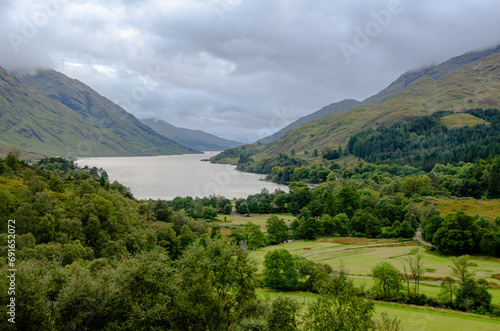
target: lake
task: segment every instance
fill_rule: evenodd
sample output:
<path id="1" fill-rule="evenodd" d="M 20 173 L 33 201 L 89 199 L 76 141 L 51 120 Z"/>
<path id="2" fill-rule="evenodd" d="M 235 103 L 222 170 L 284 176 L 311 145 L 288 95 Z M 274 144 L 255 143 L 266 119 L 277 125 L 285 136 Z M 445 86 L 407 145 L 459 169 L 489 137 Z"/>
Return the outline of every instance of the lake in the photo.
<path id="1" fill-rule="evenodd" d="M 135 197 L 139 199 L 158 199 L 171 200 L 178 196 L 206 197 L 213 194 L 223 196 L 230 199 L 235 198 L 245 198 L 249 195 L 259 193 L 264 188 L 271 192 L 278 188 L 288 193 L 288 186 L 263 181 L 264 175 L 246 173 L 237 171 L 235 166 L 209 163 L 201 160 L 210 158 L 219 152 L 207 152 L 203 154 L 193 154 L 166 156 L 142 157 L 114 157 L 84 158 L 78 159 L 76 163 L 80 166 L 96 167 L 105 169 L 111 182 L 117 181 L 129 188 Z"/>

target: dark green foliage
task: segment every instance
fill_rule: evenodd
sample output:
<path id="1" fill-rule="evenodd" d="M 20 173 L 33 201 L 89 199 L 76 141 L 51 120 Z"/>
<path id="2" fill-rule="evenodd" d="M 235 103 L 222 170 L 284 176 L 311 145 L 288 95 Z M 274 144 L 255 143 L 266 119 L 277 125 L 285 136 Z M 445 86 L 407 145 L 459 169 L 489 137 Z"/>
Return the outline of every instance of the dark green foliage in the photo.
<path id="1" fill-rule="evenodd" d="M 402 165 L 418 166 L 428 172 L 437 164 L 455 164 L 461 161 L 466 162 L 473 162 L 478 158 L 486 159 L 491 155 L 498 155 L 500 151 L 500 144 L 497 138 L 500 133 L 500 111 L 491 110 L 470 110 L 465 112 L 491 123 L 489 126 L 481 125 L 470 127 L 457 128 L 449 130 L 439 121 L 440 117 L 446 116 L 450 112 L 438 112 L 432 115 L 413 119 L 389 127 L 381 126 L 375 130 L 371 129 L 356 134 L 350 138 L 348 145 L 349 152 L 370 162 L 396 163 Z"/>
<path id="2" fill-rule="evenodd" d="M 489 178 L 489 182 L 487 194 L 488 194 L 488 198 L 494 199 L 496 198 L 500 198 L 500 178 L 498 161 L 497 163 L 492 165 L 492 167 Z"/>
<path id="3" fill-rule="evenodd" d="M 321 221 L 313 217 L 309 217 L 305 218 L 301 218 L 299 222 L 297 227 L 293 230 L 293 235 L 295 239 L 300 239 L 313 240 L 319 238 L 323 234 L 323 230 Z"/>
<path id="4" fill-rule="evenodd" d="M 340 158 L 340 152 L 334 149 L 327 149 L 322 153 L 322 157 L 327 160 L 334 160 Z"/>
<path id="5" fill-rule="evenodd" d="M 289 239 L 288 228 L 284 220 L 278 218 L 278 217 L 274 215 L 267 219 L 266 223 L 267 231 L 267 244 L 270 245 L 280 244 Z"/>
<path id="6" fill-rule="evenodd" d="M 329 278 L 322 288 L 320 297 L 310 305 L 304 317 L 304 330 L 369 330 L 374 327 L 374 323 L 372 319 L 374 308 L 374 303 L 359 296 L 359 291 L 354 285 L 352 281 L 347 278 L 345 273 L 341 272 L 338 276 Z"/>
<path id="7" fill-rule="evenodd" d="M 397 298 L 402 287 L 401 280 L 400 278 L 401 274 L 394 266 L 387 262 L 379 262 L 376 266 L 372 268 L 372 273 L 373 277 L 376 281 L 374 288 L 376 295 L 384 299 L 390 299 Z"/>
<path id="8" fill-rule="evenodd" d="M 268 318 L 268 326 L 270 331 L 293 331 L 298 329 L 297 314 L 301 306 L 293 299 L 281 296 L 279 296 L 271 303 L 271 310 L 270 314 Z"/>
<path id="9" fill-rule="evenodd" d="M 355 211 L 361 207 L 360 196 L 358 192 L 354 186 L 347 185 L 343 187 L 337 195 L 336 199 L 337 207 L 337 211 L 340 213 L 344 213 L 351 217 L 354 215 Z"/>
<path id="10" fill-rule="evenodd" d="M 442 223 L 443 223 L 444 219 L 438 216 L 434 216 L 430 218 L 422 221 L 422 237 L 425 241 L 430 242 L 432 242 L 434 235 L 439 228 L 440 228 Z"/>
<path id="11" fill-rule="evenodd" d="M 442 252 L 446 254 L 455 255 L 470 254 L 477 250 L 477 245 L 480 241 L 479 234 L 479 228 L 475 223 L 474 218 L 465 214 L 462 210 L 455 214 L 451 214 L 447 216 L 441 226 L 435 233 L 433 237 L 433 244 Z"/>
<path id="12" fill-rule="evenodd" d="M 456 296 L 455 305 L 459 307 L 459 309 L 465 310 L 467 311 L 476 310 L 482 307 L 485 311 L 489 311 L 490 309 L 492 297 L 485 287 L 479 285 L 475 280 L 471 279 L 467 279 L 465 283 L 460 286 L 456 291 Z"/>
<path id="13" fill-rule="evenodd" d="M 284 290 L 295 290 L 298 286 L 298 282 L 299 274 L 296 267 L 294 258 L 287 249 L 279 249 L 277 250 L 273 250 L 266 253 L 264 263 L 264 282 L 265 286 L 275 289 Z"/>

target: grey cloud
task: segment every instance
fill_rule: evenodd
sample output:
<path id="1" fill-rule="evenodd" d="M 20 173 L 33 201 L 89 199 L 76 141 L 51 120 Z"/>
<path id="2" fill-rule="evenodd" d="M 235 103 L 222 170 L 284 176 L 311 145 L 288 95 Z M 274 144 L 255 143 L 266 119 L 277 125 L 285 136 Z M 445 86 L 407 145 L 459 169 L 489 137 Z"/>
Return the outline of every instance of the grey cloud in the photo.
<path id="1" fill-rule="evenodd" d="M 138 117 L 155 116 L 180 126 L 203 130 L 235 140 L 248 141 L 279 128 L 330 103 L 347 98 L 363 99 L 381 90 L 406 70 L 443 61 L 467 51 L 500 43 L 499 2 L 494 0 L 399 1 L 398 13 L 391 15 L 388 23 L 352 55 L 349 64 L 340 46 L 342 42 L 355 46 L 355 28 L 365 29 L 374 19 L 374 13 L 385 11 L 398 0 L 376 0 L 368 2 L 361 0 L 304 0 L 290 1 L 268 0 L 198 0 L 142 1 L 52 0 L 66 3 L 15 52 L 9 46 L 0 49 L 0 65 L 11 69 L 18 66 L 50 66 L 86 83 L 102 94 L 119 103 Z M 22 16 L 32 20 L 33 13 L 43 8 L 36 0 L 19 0 L 13 6 L 6 2 L 1 3 L 0 39 L 8 46 L 7 33 L 22 29 Z M 130 97 L 138 91 L 147 92 L 140 98 Z"/>

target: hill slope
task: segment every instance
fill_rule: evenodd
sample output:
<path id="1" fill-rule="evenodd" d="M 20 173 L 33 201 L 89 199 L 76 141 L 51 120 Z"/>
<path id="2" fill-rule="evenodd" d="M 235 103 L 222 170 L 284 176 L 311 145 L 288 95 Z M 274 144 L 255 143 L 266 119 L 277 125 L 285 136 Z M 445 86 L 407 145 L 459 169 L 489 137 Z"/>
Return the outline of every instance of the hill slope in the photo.
<path id="1" fill-rule="evenodd" d="M 384 125 L 388 125 L 404 121 L 409 118 L 426 115 L 441 110 L 449 110 L 460 111 L 476 108 L 500 108 L 500 54 L 495 54 L 486 58 L 455 70 L 437 80 L 427 76 L 422 76 L 383 102 L 376 105 L 367 105 L 355 108 L 342 114 L 332 114 L 306 124 L 289 132 L 278 141 L 268 144 L 263 152 L 259 153 L 258 158 L 276 155 L 293 150 L 298 154 L 315 149 L 320 151 L 330 148 L 335 148 L 339 145 L 345 145 L 350 137 L 360 131 Z"/>
<path id="2" fill-rule="evenodd" d="M 82 83 L 53 70 L 42 70 L 33 75 L 23 75 L 18 73 L 17 78 L 0 68 L 0 105 L 2 121 L 0 125 L 0 140 L 19 146 L 21 149 L 28 148 L 45 155 L 58 155 L 71 157 L 80 156 L 129 156 L 194 153 L 194 151 L 179 145 L 158 134 L 121 108 Z"/>
<path id="3" fill-rule="evenodd" d="M 200 130 L 193 130 L 184 128 L 180 128 L 158 119 L 142 119 L 141 122 L 148 126 L 161 135 L 183 146 L 197 150 L 204 151 L 221 151 L 229 148 L 233 148 L 242 144 L 242 143 L 218 137 Z"/>
<path id="4" fill-rule="evenodd" d="M 385 100 L 396 93 L 404 89 L 413 82 L 422 77 L 426 76 L 437 80 L 449 73 L 471 63 L 478 61 L 494 54 L 500 53 L 500 44 L 498 46 L 484 50 L 468 52 L 462 55 L 453 58 L 443 63 L 436 66 L 427 67 L 420 70 L 412 70 L 408 71 L 402 75 L 385 89 L 361 102 L 351 99 L 331 104 L 309 115 L 303 117 L 285 127 L 272 135 L 262 139 L 258 142 L 265 142 L 276 141 L 289 131 L 300 126 L 327 115 L 335 113 L 343 113 L 356 107 L 363 105 L 375 105 Z"/>

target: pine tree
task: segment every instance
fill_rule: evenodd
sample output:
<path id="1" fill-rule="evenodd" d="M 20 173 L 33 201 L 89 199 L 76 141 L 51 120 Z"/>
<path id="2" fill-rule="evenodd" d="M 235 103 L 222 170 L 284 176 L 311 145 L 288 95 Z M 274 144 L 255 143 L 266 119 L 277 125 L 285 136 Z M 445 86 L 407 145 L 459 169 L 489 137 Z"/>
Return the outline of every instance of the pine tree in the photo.
<path id="1" fill-rule="evenodd" d="M 500 180 L 498 172 L 498 165 L 493 165 L 490 175 L 490 177 L 488 189 L 488 198 L 500 198 Z"/>

